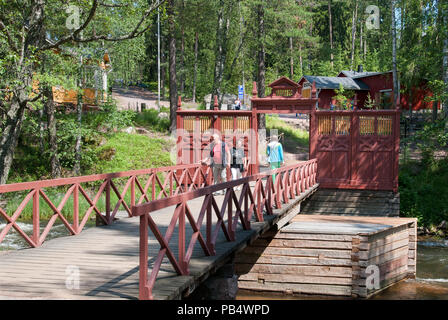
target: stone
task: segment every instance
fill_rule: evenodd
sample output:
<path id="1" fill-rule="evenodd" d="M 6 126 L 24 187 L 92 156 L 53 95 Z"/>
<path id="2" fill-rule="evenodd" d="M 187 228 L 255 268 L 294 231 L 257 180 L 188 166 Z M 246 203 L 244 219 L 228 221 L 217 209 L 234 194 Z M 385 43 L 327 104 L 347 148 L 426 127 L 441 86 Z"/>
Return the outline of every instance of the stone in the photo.
<path id="1" fill-rule="evenodd" d="M 215 274 L 211 276 L 198 287 L 192 294 L 189 298 L 193 300 L 235 300 L 237 294 L 238 288 L 238 277 L 235 273 L 234 265 L 232 262 L 221 267 Z"/>
<path id="2" fill-rule="evenodd" d="M 164 112 L 161 112 L 158 114 L 158 118 L 163 119 L 168 119 L 169 117 L 168 113 Z"/>
<path id="3" fill-rule="evenodd" d="M 145 134 L 150 134 L 150 133 L 147 129 L 138 127 L 138 128 L 135 129 L 138 134 L 143 134 L 147 135 Z"/>
<path id="4" fill-rule="evenodd" d="M 122 132 L 129 133 L 127 134 L 132 134 L 136 132 L 135 129 L 136 128 L 131 127 L 127 127 L 129 128 L 122 129 Z"/>

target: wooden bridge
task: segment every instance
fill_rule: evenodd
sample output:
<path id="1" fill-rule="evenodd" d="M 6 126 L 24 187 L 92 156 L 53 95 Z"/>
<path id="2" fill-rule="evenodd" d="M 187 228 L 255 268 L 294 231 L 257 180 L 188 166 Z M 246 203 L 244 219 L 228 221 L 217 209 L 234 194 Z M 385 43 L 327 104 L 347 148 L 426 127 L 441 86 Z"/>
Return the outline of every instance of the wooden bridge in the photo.
<path id="1" fill-rule="evenodd" d="M 14 209 L 0 208 L 0 216 L 7 224 L 0 232 L 0 244 L 13 228 L 33 249 L 2 254 L 0 258 L 0 296 L 8 298 L 80 298 L 169 299 L 180 298 L 188 294 L 218 268 L 275 224 L 283 226 L 300 211 L 295 206 L 315 192 L 318 186 L 327 188 L 344 189 L 398 191 L 399 120 L 400 110 L 349 110 L 339 111 L 317 110 L 318 93 L 314 84 L 309 98 L 304 96 L 300 85 L 283 77 L 269 85 L 273 91 L 266 98 L 258 98 L 255 84 L 251 111 L 182 110 L 180 101 L 177 113 L 177 166 L 7 185 L 0 185 L 0 194 L 13 192 L 24 195 L 23 201 Z M 272 171 L 260 173 L 258 116 L 263 113 L 299 113 L 310 113 L 310 160 Z M 241 179 L 221 184 L 214 185 L 210 168 L 195 164 L 202 158 L 213 133 L 219 133 L 230 146 L 243 139 L 246 155 L 251 162 L 246 176 Z M 397 265 L 415 274 L 415 251 L 400 247 L 400 260 L 395 261 L 397 253 L 386 251 L 391 247 L 403 244 L 384 245 L 395 238 L 408 237 L 408 244 L 415 241 L 415 220 L 395 227 L 385 224 L 380 228 L 385 233 L 374 237 L 365 236 L 364 248 L 381 247 L 378 260 L 387 272 L 394 272 Z M 45 241 L 57 220 L 74 236 Z M 17 222 L 31 204 L 33 229 L 30 235 L 21 229 Z M 360 267 L 354 259 L 343 262 L 352 265 L 353 279 L 360 276 Z M 41 229 L 41 210 L 44 205 L 52 215 Z M 327 270 L 326 251 L 317 255 L 317 263 Z M 89 220 L 94 218 L 101 227 L 84 230 Z M 357 239 L 344 244 L 357 252 Z M 364 286 L 361 293 L 365 296 L 370 294 Z M 362 263 L 369 264 L 371 254 L 366 252 L 368 259 Z M 401 230 L 405 224 L 414 231 Z M 214 194 L 219 191 L 226 191 L 222 197 Z M 382 280 L 398 279 L 390 275 Z M 398 232 L 393 238 L 388 232 Z"/>
<path id="2" fill-rule="evenodd" d="M 26 190 L 27 194 L 15 212 L 9 215 L 1 208 L 0 215 L 9 222 L 0 234 L 1 242 L 13 227 L 33 249 L 4 252 L 0 256 L 0 299 L 177 299 L 189 294 L 214 271 L 279 221 L 293 218 L 295 206 L 317 190 L 317 165 L 314 159 L 270 172 L 266 172 L 218 185 L 210 185 L 210 169 L 199 165 L 188 165 L 111 174 L 6 185 L 0 186 L 0 193 Z M 31 235 L 26 234 L 16 223 L 28 202 L 32 203 L 34 229 Z M 45 241 L 58 218 L 74 237 L 63 237 Z M 42 230 L 39 219 L 43 201 L 53 210 L 53 216 Z M 67 188 L 66 192 L 59 204 L 54 204 L 45 191 L 50 188 Z M 63 209 L 69 198 L 73 199 L 73 217 L 71 222 L 63 213 Z M 107 225 L 85 229 L 86 221 L 95 214 L 98 221 Z M 80 201 L 82 197 L 90 204 L 85 212 L 80 213 Z M 112 211 L 111 192 L 116 193 L 117 203 Z M 101 210 L 99 203 L 102 196 L 105 200 L 105 211 Z M 224 190 L 226 195 L 214 196 L 213 192 Z M 272 173 L 279 175 L 274 184 L 272 178 Z M 95 183 L 98 191 L 93 193 Z M 243 190 L 235 190 L 240 185 Z M 148 268 L 151 272 L 148 278 Z"/>

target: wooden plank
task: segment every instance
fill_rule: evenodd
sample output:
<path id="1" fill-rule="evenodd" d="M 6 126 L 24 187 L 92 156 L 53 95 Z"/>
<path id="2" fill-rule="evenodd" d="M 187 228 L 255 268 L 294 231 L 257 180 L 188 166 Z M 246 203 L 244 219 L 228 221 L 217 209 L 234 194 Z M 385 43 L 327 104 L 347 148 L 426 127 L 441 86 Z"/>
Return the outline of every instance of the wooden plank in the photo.
<path id="1" fill-rule="evenodd" d="M 264 282 L 262 281 L 285 283 L 324 284 L 348 285 L 352 285 L 352 279 L 348 278 L 330 277 L 306 276 L 283 274 L 256 273 L 247 273 L 239 276 L 238 281 L 251 281 Z"/>
<path id="2" fill-rule="evenodd" d="M 351 278 L 352 274 L 352 270 L 351 267 L 338 267 L 316 266 L 299 266 L 283 265 L 267 264 L 263 265 L 243 264 L 235 264 L 235 272 L 239 275 L 246 273 L 253 272 L 259 273 L 286 274 L 292 274 L 310 276 L 325 276 L 332 277 L 330 276 L 341 277 L 347 277 Z"/>
<path id="3" fill-rule="evenodd" d="M 369 250 L 367 258 L 365 252 L 367 253 L 367 251 L 361 251 L 360 254 L 360 258 L 361 256 L 363 260 L 369 259 L 396 249 L 404 247 L 408 247 L 409 243 L 407 238 L 402 240 L 397 241 Z"/>
<path id="4" fill-rule="evenodd" d="M 285 265 L 308 266 L 351 266 L 351 259 L 329 259 L 322 256 L 317 258 L 303 257 L 294 257 L 290 256 L 286 257 L 280 256 L 271 256 L 265 255 L 261 256 L 253 255 L 244 255 L 240 255 L 235 258 L 235 263 L 245 263 L 270 264 Z"/>
<path id="5" fill-rule="evenodd" d="M 408 252 L 408 248 L 405 246 L 376 256 L 371 258 L 368 260 L 364 260 L 360 261 L 360 266 L 366 267 L 370 265 L 378 265 L 391 260 L 401 257 L 406 256 Z"/>
<path id="6" fill-rule="evenodd" d="M 352 238 L 352 236 L 348 235 L 343 235 L 337 234 L 339 235 L 331 234 L 315 234 L 309 233 L 311 234 L 301 233 L 291 233 L 282 230 L 279 232 L 274 236 L 266 235 L 264 235 L 260 238 L 265 239 L 269 239 L 274 237 L 276 239 L 289 239 L 294 240 L 292 239 L 301 240 L 314 240 L 335 241 L 346 241 L 351 242 Z"/>
<path id="7" fill-rule="evenodd" d="M 303 248 L 312 248 L 335 249 L 351 249 L 351 243 L 347 242 L 339 242 L 335 241 L 331 242 L 327 241 L 302 240 L 291 240 L 273 239 L 272 241 L 268 241 L 264 239 L 258 239 L 251 245 L 258 246 L 262 246 L 264 247 L 268 245 L 272 247 L 280 247 Z"/>
<path id="8" fill-rule="evenodd" d="M 239 281 L 238 284 L 241 289 L 264 291 L 289 292 L 300 294 L 311 294 L 326 295 L 347 296 L 351 296 L 351 286 L 324 285 L 314 284 L 302 284 L 290 283 L 286 285 L 284 283 L 266 282 L 263 284 L 257 282 L 251 281 Z"/>
<path id="9" fill-rule="evenodd" d="M 298 248 L 292 248 L 270 247 L 257 247 L 251 246 L 242 251 L 241 255 L 247 254 L 266 255 L 292 256 L 301 257 L 319 257 L 332 258 L 349 259 L 351 256 L 351 250 L 332 250 L 320 249 Z"/>

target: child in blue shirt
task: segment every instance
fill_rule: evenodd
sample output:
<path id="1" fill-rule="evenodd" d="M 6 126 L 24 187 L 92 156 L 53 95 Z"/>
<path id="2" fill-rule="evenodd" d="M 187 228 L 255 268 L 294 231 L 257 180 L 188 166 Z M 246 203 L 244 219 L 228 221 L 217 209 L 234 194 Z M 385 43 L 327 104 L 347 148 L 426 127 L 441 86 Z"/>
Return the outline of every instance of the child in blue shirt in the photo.
<path id="1" fill-rule="evenodd" d="M 278 142 L 278 136 L 274 135 L 273 137 L 272 135 L 271 141 L 267 146 L 267 156 L 268 156 L 267 160 L 269 163 L 271 171 L 272 170 L 278 169 L 284 163 L 283 148 L 280 142 Z M 275 178 L 276 176 L 274 173 L 273 178 L 273 182 L 275 182 Z"/>

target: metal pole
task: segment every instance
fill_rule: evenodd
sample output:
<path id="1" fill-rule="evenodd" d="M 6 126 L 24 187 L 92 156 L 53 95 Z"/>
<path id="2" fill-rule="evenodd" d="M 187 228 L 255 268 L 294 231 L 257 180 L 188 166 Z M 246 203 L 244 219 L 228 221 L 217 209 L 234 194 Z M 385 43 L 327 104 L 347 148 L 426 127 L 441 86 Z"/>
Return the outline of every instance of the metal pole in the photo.
<path id="1" fill-rule="evenodd" d="M 161 90 L 160 75 L 160 11 L 158 6 L 157 10 L 158 14 L 157 19 L 158 39 L 158 107 L 160 111 L 160 94 Z"/>

